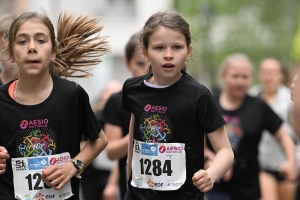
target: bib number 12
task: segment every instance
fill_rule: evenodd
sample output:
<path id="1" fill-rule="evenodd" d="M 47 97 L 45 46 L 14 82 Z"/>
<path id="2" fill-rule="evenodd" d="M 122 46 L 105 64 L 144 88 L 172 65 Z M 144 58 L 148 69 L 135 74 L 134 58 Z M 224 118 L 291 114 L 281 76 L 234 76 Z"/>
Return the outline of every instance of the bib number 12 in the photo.
<path id="1" fill-rule="evenodd" d="M 43 189 L 43 187 L 40 186 L 40 184 L 42 181 L 41 174 L 37 173 L 36 173 L 32 175 L 30 174 L 24 178 L 28 180 L 29 191 L 30 190 L 39 190 Z M 48 189 L 52 188 L 50 187 L 45 183 L 44 184 L 44 188 L 45 188 Z M 36 180 L 35 184 L 34 185 L 33 187 L 33 183 L 34 181 L 32 180 Z"/>
<path id="2" fill-rule="evenodd" d="M 165 160 L 164 164 L 163 162 L 163 166 L 162 168 L 162 164 L 160 160 L 154 159 L 151 163 L 151 160 L 149 159 L 145 159 L 141 158 L 140 161 L 141 170 L 141 174 L 152 175 L 152 172 L 154 176 L 159 176 L 163 173 L 165 173 L 168 175 L 166 176 L 171 176 L 173 171 L 172 172 L 171 164 L 171 160 Z M 143 167 L 146 166 L 146 169 Z M 151 169 L 152 167 L 152 171 L 151 173 Z"/>

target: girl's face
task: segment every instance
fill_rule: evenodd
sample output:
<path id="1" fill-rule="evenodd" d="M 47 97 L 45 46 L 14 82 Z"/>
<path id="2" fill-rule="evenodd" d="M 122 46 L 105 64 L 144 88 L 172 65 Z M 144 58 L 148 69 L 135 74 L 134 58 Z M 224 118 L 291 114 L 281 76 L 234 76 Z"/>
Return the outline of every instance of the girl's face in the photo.
<path id="1" fill-rule="evenodd" d="M 240 61 L 242 60 L 238 61 L 232 61 L 227 68 L 222 76 L 222 79 L 225 86 L 226 91 L 233 97 L 236 98 L 243 98 L 246 94 L 251 84 L 252 80 L 252 69 L 250 65 L 245 61 Z"/>
<path id="2" fill-rule="evenodd" d="M 148 69 L 148 64 L 145 60 L 143 56 L 141 55 L 141 51 L 136 51 L 133 56 L 130 60 L 126 60 L 126 63 L 128 68 L 131 72 L 134 77 L 140 76 L 146 74 Z"/>
<path id="3" fill-rule="evenodd" d="M 278 87 L 282 81 L 283 77 L 281 70 L 280 65 L 276 60 L 270 59 L 266 59 L 268 60 L 265 60 L 261 63 L 259 71 L 259 77 L 265 91 L 266 90 L 277 90 Z"/>
<path id="4" fill-rule="evenodd" d="M 181 70 L 184 68 L 185 62 L 189 60 L 192 50 L 192 46 L 187 47 L 185 36 L 181 33 L 168 28 L 161 26 L 149 36 L 149 45 L 147 49 L 143 49 L 143 54 L 145 55 L 146 59 L 150 61 L 152 69 L 154 80 L 154 84 L 163 85 L 169 85 L 174 83 L 180 79 L 181 75 Z"/>
<path id="5" fill-rule="evenodd" d="M 55 60 L 55 54 L 53 51 L 50 36 L 49 30 L 43 23 L 35 19 L 31 19 L 24 22 L 20 27 L 16 33 L 15 39 L 13 43 L 13 56 L 12 61 L 16 63 L 19 67 L 20 75 L 34 76 L 43 73 L 49 73 L 49 66 L 50 62 Z"/>

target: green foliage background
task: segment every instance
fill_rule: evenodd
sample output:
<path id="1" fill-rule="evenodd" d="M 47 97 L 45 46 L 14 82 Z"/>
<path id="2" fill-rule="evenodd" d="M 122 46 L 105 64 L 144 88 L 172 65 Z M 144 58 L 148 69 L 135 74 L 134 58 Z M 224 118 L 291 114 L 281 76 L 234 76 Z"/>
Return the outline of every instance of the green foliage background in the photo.
<path id="1" fill-rule="evenodd" d="M 300 0 L 174 0 L 174 9 L 181 13 L 189 23 L 192 34 L 194 38 L 193 44 L 194 48 L 193 59 L 188 69 L 191 74 L 195 77 L 204 80 L 213 87 L 217 86 L 217 73 L 219 65 L 226 56 L 232 53 L 241 52 L 247 54 L 253 62 L 256 67 L 263 58 L 270 56 L 275 57 L 282 61 L 286 66 L 291 68 L 299 55 L 300 62 L 300 53 L 298 56 L 296 50 L 300 51 L 300 46 L 293 46 L 293 42 L 295 38 L 299 16 Z M 291 55 L 292 46 L 294 50 Z M 298 38 L 300 38 L 300 29 Z"/>

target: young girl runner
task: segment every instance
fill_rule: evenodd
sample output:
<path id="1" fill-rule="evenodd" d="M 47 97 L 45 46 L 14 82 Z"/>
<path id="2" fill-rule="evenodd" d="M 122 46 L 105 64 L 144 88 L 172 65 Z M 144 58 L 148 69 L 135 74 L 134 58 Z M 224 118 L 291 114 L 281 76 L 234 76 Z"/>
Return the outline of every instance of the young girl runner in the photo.
<path id="1" fill-rule="evenodd" d="M 261 170 L 259 174 L 260 187 L 261 191 L 261 200 L 277 199 L 278 200 L 294 200 L 297 185 L 296 181 L 287 180 L 280 172 L 280 165 L 286 161 L 286 157 L 282 148 L 276 139 L 268 131 L 264 131 L 258 147 L 259 153 L 258 159 Z M 296 141 L 297 138 L 288 120 L 290 117 L 289 115 L 292 104 L 290 97 L 290 89 L 284 85 L 284 80 L 287 79 L 284 75 L 285 69 L 279 60 L 272 58 L 264 58 L 259 65 L 258 75 L 260 82 L 260 84 L 254 86 L 250 89 L 250 93 L 264 100 L 283 121 L 283 125 L 288 134 Z"/>
<path id="2" fill-rule="evenodd" d="M 6 164 L 5 174 L 0 175 L 0 199 L 79 199 L 79 177 L 83 170 L 107 145 L 107 140 L 90 106 L 88 95 L 80 85 L 62 78 L 71 76 L 84 77 L 90 74 L 84 67 L 96 64 L 101 61 L 99 57 L 108 52 L 106 40 L 98 34 L 102 29 L 98 19 L 85 16 L 78 16 L 61 13 L 58 22 L 58 33 L 56 41 L 53 25 L 46 15 L 34 12 L 27 12 L 14 19 L 9 31 L 9 42 L 6 52 L 10 59 L 16 63 L 19 69 L 19 79 L 8 83 L 0 88 L 0 125 L 1 129 L 0 138 L 0 146 L 5 147 L 10 157 Z M 80 142 L 82 133 L 89 139 L 89 141 L 80 152 Z"/>
<path id="3" fill-rule="evenodd" d="M 129 134 L 128 165 L 128 189 L 125 199 L 136 200 L 145 200 L 186 199 L 195 200 L 203 199 L 203 192 L 209 191 L 215 182 L 223 176 L 233 163 L 233 154 L 224 126 L 225 122 L 218 111 L 209 90 L 186 73 L 186 62 L 190 59 L 192 51 L 191 40 L 189 25 L 179 14 L 171 12 L 158 12 L 149 18 L 141 32 L 140 36 L 143 54 L 151 64 L 151 73 L 140 77 L 128 79 L 123 86 L 123 108 L 131 113 L 131 118 Z M 210 169 L 203 170 L 204 157 L 203 153 L 204 143 L 204 136 L 207 133 L 217 155 Z"/>

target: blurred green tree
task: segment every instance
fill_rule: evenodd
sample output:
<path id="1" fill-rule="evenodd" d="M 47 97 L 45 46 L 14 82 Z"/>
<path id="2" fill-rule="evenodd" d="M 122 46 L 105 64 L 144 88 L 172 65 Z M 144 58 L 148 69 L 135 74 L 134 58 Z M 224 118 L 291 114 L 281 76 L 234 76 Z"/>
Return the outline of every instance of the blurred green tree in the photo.
<path id="1" fill-rule="evenodd" d="M 280 60 L 287 66 L 292 66 L 291 50 L 294 36 L 297 28 L 298 16 L 300 1 L 298 0 L 237 0 L 191 0 L 187 1 L 179 0 L 174 0 L 174 7 L 179 13 L 183 14 L 190 25 L 191 33 L 194 38 L 193 45 L 194 46 L 193 61 L 188 69 L 191 74 L 196 78 L 201 79 L 211 87 L 216 87 L 218 84 L 218 68 L 223 59 L 229 54 L 239 52 L 247 54 L 253 62 L 256 67 L 262 59 L 268 56 L 276 57 Z"/>

